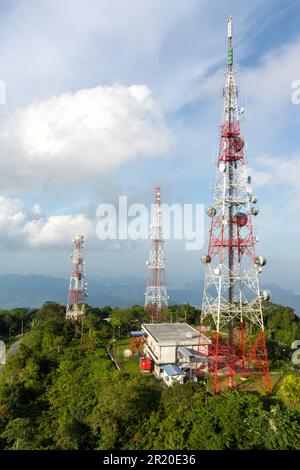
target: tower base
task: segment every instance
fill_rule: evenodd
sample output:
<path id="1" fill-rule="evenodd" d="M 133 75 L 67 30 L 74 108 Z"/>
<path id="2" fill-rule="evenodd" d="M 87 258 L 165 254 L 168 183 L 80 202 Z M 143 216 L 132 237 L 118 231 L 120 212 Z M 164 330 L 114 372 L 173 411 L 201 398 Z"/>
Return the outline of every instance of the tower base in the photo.
<path id="1" fill-rule="evenodd" d="M 213 391 L 216 393 L 226 388 L 232 388 L 238 385 L 242 382 L 253 378 L 257 385 L 267 394 L 271 394 L 272 390 L 267 355 L 265 332 L 261 330 L 254 340 L 245 334 L 244 325 L 240 324 L 240 335 L 231 346 L 227 337 L 219 332 L 215 332 L 211 337 L 211 343 L 208 349 L 208 361 L 207 372 L 211 375 Z"/>

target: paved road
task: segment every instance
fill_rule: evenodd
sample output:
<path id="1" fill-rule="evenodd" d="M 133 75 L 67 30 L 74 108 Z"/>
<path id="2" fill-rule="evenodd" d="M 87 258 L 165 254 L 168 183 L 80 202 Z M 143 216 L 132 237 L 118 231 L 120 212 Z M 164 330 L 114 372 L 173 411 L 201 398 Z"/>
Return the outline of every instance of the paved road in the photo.
<path id="1" fill-rule="evenodd" d="M 19 352 L 20 346 L 23 340 L 23 337 L 19 339 L 14 343 L 12 344 L 6 355 L 6 359 L 11 356 L 15 355 Z M 0 365 L 0 372 L 2 372 L 5 367 L 5 365 Z"/>

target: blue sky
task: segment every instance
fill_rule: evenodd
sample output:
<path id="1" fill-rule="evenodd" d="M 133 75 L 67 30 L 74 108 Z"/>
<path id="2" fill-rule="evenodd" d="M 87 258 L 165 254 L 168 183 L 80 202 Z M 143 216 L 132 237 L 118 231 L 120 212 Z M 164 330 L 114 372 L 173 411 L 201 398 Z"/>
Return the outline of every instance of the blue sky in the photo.
<path id="1" fill-rule="evenodd" d="M 86 231 L 87 274 L 99 277 L 112 277 L 122 275 L 145 276 L 149 244 L 143 240 L 120 250 L 110 250 L 94 238 L 95 210 L 99 202 L 115 202 L 120 194 L 128 194 L 131 202 L 151 203 L 154 184 L 160 182 L 165 202 L 202 203 L 209 206 L 214 173 L 212 159 L 218 152 L 218 129 L 222 115 L 221 89 L 226 65 L 226 19 L 232 13 L 234 25 L 234 59 L 237 69 L 236 78 L 240 91 L 240 104 L 247 108 L 247 118 L 241 124 L 248 151 L 249 166 L 255 191 L 259 198 L 260 216 L 255 220 L 260 241 L 257 250 L 269 259 L 262 280 L 266 283 L 272 281 L 297 291 L 299 258 L 300 160 L 299 144 L 300 106 L 292 103 L 292 82 L 300 78 L 300 5 L 299 1 L 255 0 L 251 1 L 185 0 L 50 0 L 5 1 L 0 2 L 0 79 L 6 83 L 6 105 L 0 105 L 0 245 L 2 252 L 1 273 L 37 273 L 68 277 L 72 233 L 78 229 Z M 178 285 L 204 276 L 200 261 L 202 252 L 186 252 L 181 242 L 168 242 L 167 247 L 168 280 Z"/>

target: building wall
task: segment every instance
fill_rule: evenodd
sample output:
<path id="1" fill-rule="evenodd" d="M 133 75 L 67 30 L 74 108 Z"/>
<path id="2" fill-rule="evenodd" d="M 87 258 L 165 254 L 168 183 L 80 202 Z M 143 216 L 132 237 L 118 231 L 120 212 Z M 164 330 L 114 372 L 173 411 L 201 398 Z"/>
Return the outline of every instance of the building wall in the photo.
<path id="1" fill-rule="evenodd" d="M 172 364 L 176 362 L 176 346 L 162 346 L 164 347 L 160 347 L 160 359 L 161 363 L 168 364 Z"/>
<path id="2" fill-rule="evenodd" d="M 155 362 L 162 364 L 169 364 L 167 363 L 173 364 L 178 361 L 177 352 L 179 346 L 175 345 L 167 346 L 162 346 L 158 343 L 149 335 L 146 341 L 147 346 L 151 351 L 155 359 Z M 188 348 L 198 349 L 198 341 L 193 344 L 180 344 L 180 346 L 184 346 Z M 208 350 L 207 346 L 201 346 L 199 351 L 207 355 Z"/>
<path id="3" fill-rule="evenodd" d="M 157 360 L 158 362 L 160 359 L 160 349 L 158 343 L 149 335 L 147 338 L 146 343 L 148 347 L 151 351 Z"/>
<path id="4" fill-rule="evenodd" d="M 154 375 L 158 377 L 158 379 L 161 375 L 161 369 L 160 365 L 156 364 L 154 364 L 154 370 L 153 368 Z"/>

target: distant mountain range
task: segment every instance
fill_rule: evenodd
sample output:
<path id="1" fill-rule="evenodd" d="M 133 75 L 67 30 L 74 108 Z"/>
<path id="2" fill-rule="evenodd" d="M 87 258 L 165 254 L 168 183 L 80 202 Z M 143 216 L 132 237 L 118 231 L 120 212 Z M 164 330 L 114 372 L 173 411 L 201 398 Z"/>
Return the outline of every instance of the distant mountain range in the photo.
<path id="1" fill-rule="evenodd" d="M 18 307 L 39 307 L 46 301 L 51 300 L 62 304 L 66 303 L 68 284 L 68 280 L 64 279 L 46 276 L 34 275 L 20 276 L 22 275 L 0 275 L 0 309 L 4 309 Z M 119 278 L 89 279 L 88 286 L 88 291 L 89 295 L 87 302 L 91 305 L 100 307 L 106 305 L 126 307 L 135 304 L 143 304 L 144 300 L 145 285 L 145 281 L 139 278 L 131 277 L 121 277 Z M 180 287 L 170 285 L 168 291 L 170 298 L 170 303 L 189 303 L 196 306 L 200 306 L 202 298 L 203 280 L 186 283 L 184 286 Z M 278 286 L 274 284 L 262 286 L 272 292 L 272 302 L 293 307 L 298 315 L 300 315 L 300 295 L 296 294 L 291 291 L 282 289 Z"/>

